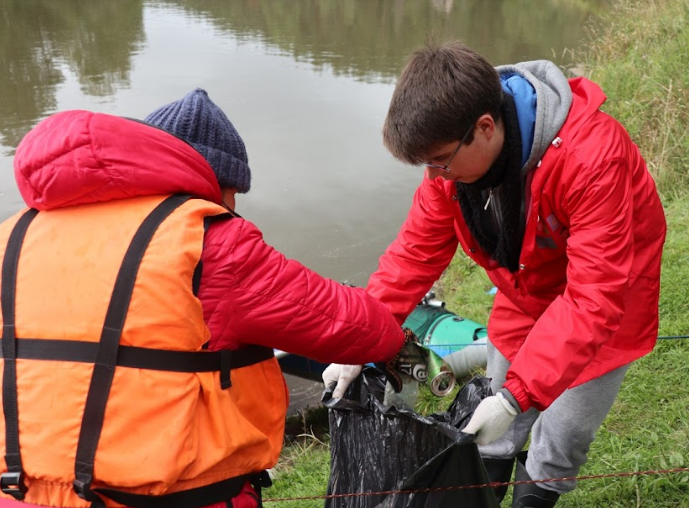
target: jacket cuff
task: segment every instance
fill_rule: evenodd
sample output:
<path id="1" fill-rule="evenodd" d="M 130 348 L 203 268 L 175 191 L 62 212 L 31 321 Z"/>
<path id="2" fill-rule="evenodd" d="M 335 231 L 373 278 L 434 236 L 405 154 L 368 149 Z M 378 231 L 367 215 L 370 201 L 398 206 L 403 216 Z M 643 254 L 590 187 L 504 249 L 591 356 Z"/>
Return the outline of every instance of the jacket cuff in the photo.
<path id="1" fill-rule="evenodd" d="M 525 412 L 533 406 L 530 399 L 520 380 L 513 378 L 505 382 L 501 390 L 508 401 L 512 402 L 514 399 L 515 407 L 519 408 L 520 412 Z M 507 390 L 508 395 L 503 392 Z"/>
<path id="2" fill-rule="evenodd" d="M 512 407 L 516 410 L 518 415 L 523 412 L 520 405 L 510 391 L 504 388 L 503 388 L 498 391 L 498 394 L 502 395 Z"/>

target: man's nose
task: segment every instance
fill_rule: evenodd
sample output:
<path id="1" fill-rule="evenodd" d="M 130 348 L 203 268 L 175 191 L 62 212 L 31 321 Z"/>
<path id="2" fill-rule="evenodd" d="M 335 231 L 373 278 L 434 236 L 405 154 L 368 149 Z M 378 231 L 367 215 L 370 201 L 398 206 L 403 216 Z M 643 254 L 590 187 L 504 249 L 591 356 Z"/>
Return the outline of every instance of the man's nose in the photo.
<path id="1" fill-rule="evenodd" d="M 432 180 L 440 176 L 444 173 L 443 171 L 437 168 L 426 166 L 426 170 L 427 178 L 431 180 Z"/>

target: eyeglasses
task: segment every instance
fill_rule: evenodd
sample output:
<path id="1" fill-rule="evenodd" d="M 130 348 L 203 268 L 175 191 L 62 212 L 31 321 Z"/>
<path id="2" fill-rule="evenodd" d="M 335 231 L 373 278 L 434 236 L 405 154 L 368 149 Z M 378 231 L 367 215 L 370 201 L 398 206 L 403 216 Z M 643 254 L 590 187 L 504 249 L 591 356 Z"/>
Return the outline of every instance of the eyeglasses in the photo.
<path id="1" fill-rule="evenodd" d="M 470 133 L 474 130 L 474 123 L 472 123 L 467 131 L 461 140 L 454 152 L 447 163 L 448 164 L 442 165 L 438 165 L 429 163 L 425 163 L 425 166 L 429 168 L 439 169 L 445 172 L 450 172 L 449 166 L 461 147 L 464 143 L 468 137 Z"/>

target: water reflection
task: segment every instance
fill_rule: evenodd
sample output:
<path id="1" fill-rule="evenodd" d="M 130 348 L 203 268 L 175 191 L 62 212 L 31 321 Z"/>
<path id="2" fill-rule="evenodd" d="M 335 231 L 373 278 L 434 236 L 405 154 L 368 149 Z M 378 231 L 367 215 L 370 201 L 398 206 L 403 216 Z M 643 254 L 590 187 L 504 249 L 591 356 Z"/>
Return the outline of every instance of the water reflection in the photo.
<path id="1" fill-rule="evenodd" d="M 288 54 L 298 61 L 308 61 L 318 70 L 329 68 L 337 75 L 353 76 L 366 81 L 393 81 L 409 53 L 423 43 L 430 32 L 440 40 L 459 38 L 487 56 L 495 65 L 535 58 L 549 58 L 566 64 L 571 56 L 564 50 L 583 39 L 583 27 L 588 19 L 606 7 L 609 0 L 429 0 L 425 1 L 385 0 L 297 0 L 254 0 L 228 2 L 224 0 L 166 0 L 164 4 L 181 6 L 190 15 L 208 18 L 220 31 L 229 31 L 241 40 L 260 40 L 279 52 Z"/>
<path id="2" fill-rule="evenodd" d="M 143 0 L 120 0 L 116 2 L 95 2 L 87 0 L 5 0 L 0 3 L 0 89 L 0 131 L 3 146 L 14 148 L 29 129 L 39 120 L 57 108 L 56 88 L 65 81 L 63 67 L 69 69 L 77 78 L 82 93 L 103 97 L 112 95 L 118 88 L 128 87 L 132 54 L 142 47 L 145 37 L 143 27 Z"/>
<path id="3" fill-rule="evenodd" d="M 608 5 L 608 0 L 462 0 L 438 0 L 416 1 L 394 0 L 253 0 L 236 1 L 216 0 L 178 0 L 97 2 L 86 0 L 4 0 L 0 5 L 0 86 L 3 92 L 0 96 L 0 133 L 4 147 L 15 147 L 25 132 L 41 118 L 57 109 L 56 88 L 65 82 L 65 67 L 75 76 L 83 94 L 105 98 L 130 85 L 131 56 L 142 50 L 145 40 L 143 13 L 145 7 L 182 9 L 189 17 L 206 18 L 221 33 L 230 33 L 240 42 L 261 42 L 270 51 L 289 55 L 298 62 L 308 62 L 317 71 L 329 70 L 335 75 L 352 76 L 367 82 L 392 82 L 408 54 L 432 32 L 438 39 L 461 38 L 486 55 L 495 64 L 545 57 L 567 63 L 566 49 L 582 39 L 584 22 Z"/>

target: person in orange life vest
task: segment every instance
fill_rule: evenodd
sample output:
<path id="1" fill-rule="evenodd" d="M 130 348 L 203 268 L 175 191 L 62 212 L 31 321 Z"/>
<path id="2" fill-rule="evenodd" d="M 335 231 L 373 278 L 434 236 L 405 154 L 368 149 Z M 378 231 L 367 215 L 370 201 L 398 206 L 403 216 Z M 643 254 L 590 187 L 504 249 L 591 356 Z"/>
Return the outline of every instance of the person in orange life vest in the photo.
<path id="1" fill-rule="evenodd" d="M 231 122 L 204 90 L 198 89 L 150 114 L 144 122 L 87 111 L 66 111 L 48 117 L 27 134 L 16 150 L 14 175 L 28 208 L 0 225 L 3 278 L 3 416 L 0 434 L 6 460 L 2 465 L 0 508 L 108 506 L 194 508 L 255 508 L 261 505 L 260 488 L 281 452 L 288 393 L 273 348 L 327 362 L 384 362 L 394 357 L 405 341 L 402 329 L 385 305 L 359 288 L 349 287 L 318 275 L 265 243 L 258 228 L 235 212 L 235 194 L 249 192 L 251 177 L 245 145 Z"/>
<path id="2" fill-rule="evenodd" d="M 532 434 L 529 451 L 518 456 L 517 480 L 575 477 L 586 460 L 590 444 L 613 403 L 629 364 L 652 350 L 657 337 L 660 264 L 666 229 L 664 214 L 655 185 L 636 146 L 620 123 L 600 109 L 606 98 L 600 87 L 586 78 L 567 79 L 553 62 L 535 61 L 493 68 L 484 58 L 458 41 L 417 50 L 402 72 L 392 98 L 383 131 L 386 146 L 401 162 L 426 165 L 426 176 L 416 192 L 410 212 L 395 241 L 388 247 L 367 287 L 402 322 L 447 267 L 458 247 L 486 271 L 497 291 L 488 325 L 488 375 L 495 395 L 483 400 L 464 431 L 474 433 L 492 481 L 510 480 L 516 457 Z M 559 495 L 576 488 L 574 479 L 515 486 L 514 507 L 554 507 Z"/>

